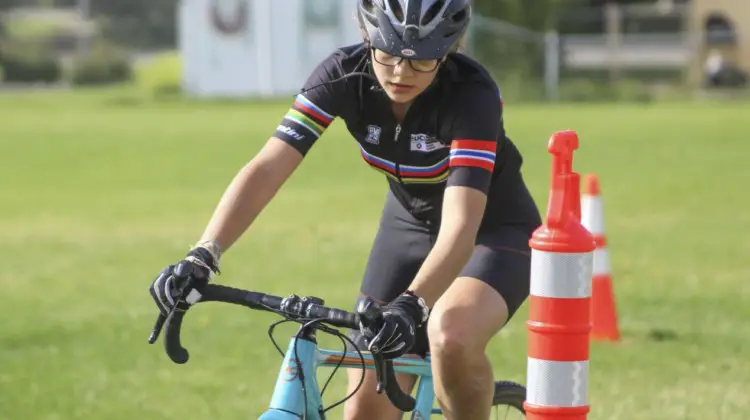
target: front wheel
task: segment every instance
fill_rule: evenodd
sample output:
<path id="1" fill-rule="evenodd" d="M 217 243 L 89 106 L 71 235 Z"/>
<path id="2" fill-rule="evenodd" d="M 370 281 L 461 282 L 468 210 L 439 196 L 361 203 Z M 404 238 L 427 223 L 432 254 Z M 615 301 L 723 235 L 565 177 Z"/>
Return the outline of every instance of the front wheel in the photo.
<path id="1" fill-rule="evenodd" d="M 495 387 L 492 411 L 490 419 L 514 420 L 521 419 L 525 419 L 525 411 L 523 405 L 526 398 L 526 388 L 519 384 L 507 381 L 497 381 Z M 433 410 L 433 414 L 443 414 L 440 408 Z"/>

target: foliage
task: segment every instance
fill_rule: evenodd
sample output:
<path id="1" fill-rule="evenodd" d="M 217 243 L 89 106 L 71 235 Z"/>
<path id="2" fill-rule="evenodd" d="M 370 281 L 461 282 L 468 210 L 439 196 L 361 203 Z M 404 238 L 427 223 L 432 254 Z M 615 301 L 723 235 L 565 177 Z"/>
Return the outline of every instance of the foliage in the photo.
<path id="1" fill-rule="evenodd" d="M 102 1 L 92 1 L 91 8 L 91 15 L 100 22 L 102 33 L 106 38 L 111 39 L 120 44 L 132 47 L 171 47 L 175 45 L 177 32 L 177 10 L 178 0 L 110 0 Z"/>
<path id="2" fill-rule="evenodd" d="M 580 5 L 584 0 L 474 0 L 475 13 L 483 17 L 508 23 L 519 28 L 519 33 L 497 33 L 490 23 L 476 22 L 471 43 L 472 53 L 491 71 L 498 81 L 511 78 L 523 84 L 536 84 L 543 78 L 545 49 L 544 33 L 557 27 L 556 15 L 558 11 Z"/>
<path id="3" fill-rule="evenodd" d="M 162 54 L 135 69 L 135 76 L 138 86 L 147 93 L 152 95 L 159 96 L 179 93 L 181 89 L 182 71 L 182 59 L 178 52 L 174 51 L 168 53 Z"/>
<path id="4" fill-rule="evenodd" d="M 122 82 L 130 80 L 132 76 L 132 68 L 128 56 L 118 48 L 111 44 L 103 41 L 98 41 L 85 54 L 77 56 L 74 61 L 72 71 L 71 82 L 75 85 L 101 85 Z"/>
<path id="5" fill-rule="evenodd" d="M 3 82 L 40 82 L 51 83 L 59 81 L 62 76 L 62 65 L 49 50 L 40 44 L 20 41 L 18 40 L 5 40 L 0 45 L 0 65 L 3 69 Z"/>

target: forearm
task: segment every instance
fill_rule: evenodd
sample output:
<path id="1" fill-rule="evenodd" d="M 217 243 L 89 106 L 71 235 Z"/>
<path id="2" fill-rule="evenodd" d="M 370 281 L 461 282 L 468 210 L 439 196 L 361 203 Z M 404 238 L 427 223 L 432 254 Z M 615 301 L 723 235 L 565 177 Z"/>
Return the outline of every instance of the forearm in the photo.
<path id="1" fill-rule="evenodd" d="M 483 215 L 486 202 L 486 194 L 476 189 L 464 187 L 448 187 L 445 193 L 441 225 L 436 242 L 409 288 L 417 295 L 423 298 L 428 306 L 432 307 L 458 276 L 469 260 L 474 250 L 476 238 Z"/>
<path id="2" fill-rule="evenodd" d="M 214 242 L 218 247 L 220 252 L 224 252 L 235 243 L 248 228 L 271 200 L 291 174 L 294 167 L 300 162 L 283 162 L 275 161 L 269 153 L 262 152 L 240 170 L 227 188 L 208 223 L 201 238 L 200 242 L 209 241 Z"/>
<path id="3" fill-rule="evenodd" d="M 474 248 L 475 235 L 465 233 L 447 234 L 439 235 L 433 248 L 425 260 L 409 289 L 424 299 L 428 307 L 432 307 L 439 298 L 448 288 L 458 275 L 470 258 Z"/>

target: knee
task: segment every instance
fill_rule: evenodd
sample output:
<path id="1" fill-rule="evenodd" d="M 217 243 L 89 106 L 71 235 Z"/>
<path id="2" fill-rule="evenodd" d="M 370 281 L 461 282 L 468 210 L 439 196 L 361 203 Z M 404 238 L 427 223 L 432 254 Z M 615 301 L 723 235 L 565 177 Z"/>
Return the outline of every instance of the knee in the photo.
<path id="1" fill-rule="evenodd" d="M 477 352 L 483 352 L 484 348 L 476 334 L 472 334 L 471 324 L 471 320 L 456 313 L 451 314 L 450 311 L 437 310 L 432 313 L 427 328 L 431 356 L 436 359 L 451 360 L 462 359 L 475 356 Z"/>

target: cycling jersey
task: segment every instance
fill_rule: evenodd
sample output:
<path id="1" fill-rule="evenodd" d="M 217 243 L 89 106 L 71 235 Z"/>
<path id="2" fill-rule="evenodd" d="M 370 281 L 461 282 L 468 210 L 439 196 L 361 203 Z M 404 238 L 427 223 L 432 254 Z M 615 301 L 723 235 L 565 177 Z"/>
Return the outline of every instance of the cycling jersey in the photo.
<path id="1" fill-rule="evenodd" d="M 362 76 L 362 72 L 373 74 L 369 62 L 369 48 L 362 43 L 340 48 L 319 64 L 309 77 L 300 93 L 278 127 L 274 136 L 286 142 L 305 155 L 336 117 L 341 118 L 359 145 L 361 156 L 366 163 L 386 176 L 394 195 L 408 211 L 420 220 L 439 221 L 444 190 L 449 186 L 465 186 L 477 189 L 488 195 L 485 223 L 520 223 L 536 226 L 539 219 L 537 209 L 522 180 L 520 172 L 522 158 L 518 150 L 506 136 L 503 124 L 503 105 L 500 90 L 486 70 L 477 62 L 460 53 L 450 54 L 430 87 L 417 97 L 400 123 L 392 111 L 389 99 L 376 80 Z"/>

